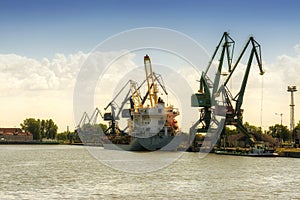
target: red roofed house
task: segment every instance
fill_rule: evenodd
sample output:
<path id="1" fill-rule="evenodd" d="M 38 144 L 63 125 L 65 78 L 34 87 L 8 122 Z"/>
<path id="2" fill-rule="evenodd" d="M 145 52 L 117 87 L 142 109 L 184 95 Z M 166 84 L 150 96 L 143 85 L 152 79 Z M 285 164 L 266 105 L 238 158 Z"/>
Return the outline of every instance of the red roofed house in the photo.
<path id="1" fill-rule="evenodd" d="M 23 132 L 22 129 L 18 128 L 0 128 L 0 142 L 26 142 L 33 141 L 33 135 L 29 132 Z"/>

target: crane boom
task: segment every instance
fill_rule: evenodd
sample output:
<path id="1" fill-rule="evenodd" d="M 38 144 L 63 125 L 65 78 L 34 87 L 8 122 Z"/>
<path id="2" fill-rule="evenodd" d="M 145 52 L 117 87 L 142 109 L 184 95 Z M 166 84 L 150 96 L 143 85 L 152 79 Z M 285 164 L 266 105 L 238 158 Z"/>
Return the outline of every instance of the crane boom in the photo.
<path id="1" fill-rule="evenodd" d="M 244 126 L 242 121 L 243 117 L 243 110 L 241 109 L 243 102 L 246 87 L 248 80 L 249 75 L 251 66 L 252 66 L 252 62 L 255 56 L 260 71 L 260 75 L 261 75 L 265 74 L 262 68 L 261 49 L 260 44 L 256 41 L 255 41 L 253 37 L 250 37 L 238 58 L 234 65 L 232 70 L 227 78 L 224 83 L 224 86 L 227 88 L 226 93 L 230 93 L 227 87 L 226 86 L 231 77 L 239 63 L 241 59 L 244 55 L 250 44 L 252 46 L 246 68 L 244 76 L 242 81 L 241 86 L 239 91 L 233 99 L 231 96 L 231 100 L 235 101 L 236 102 L 235 109 L 233 109 L 232 105 L 229 98 L 227 98 L 228 104 L 227 102 L 228 108 L 226 109 L 232 111 L 226 115 L 227 125 L 234 125 L 242 132 L 247 136 L 252 143 L 255 143 L 255 139 L 251 137 L 251 136 L 248 131 Z"/>
<path id="2" fill-rule="evenodd" d="M 232 60 L 234 49 L 235 42 L 234 41 L 229 35 L 227 32 L 224 32 L 212 56 L 210 61 L 209 62 L 208 66 L 204 74 L 206 75 L 208 72 L 211 65 L 215 58 L 218 51 L 222 44 L 223 49 L 221 50 L 225 52 L 226 49 L 226 55 L 228 59 L 227 62 L 228 60 L 229 71 L 231 71 L 231 66 Z M 230 50 L 230 46 L 232 45 L 232 47 Z"/>
<path id="3" fill-rule="evenodd" d="M 144 55 L 144 62 L 146 77 L 147 82 L 148 90 L 150 101 L 151 107 L 153 107 L 157 105 L 158 99 L 157 95 L 158 91 L 157 86 L 155 82 L 155 78 L 152 70 L 152 66 L 150 58 L 147 54 L 145 57 Z"/>
<path id="4" fill-rule="evenodd" d="M 259 43 L 256 41 L 255 41 L 253 37 L 250 37 L 243 50 L 235 64 L 232 71 L 229 75 L 224 84 L 226 86 L 234 71 L 238 65 L 246 50 L 251 43 L 252 47 L 245 72 L 244 77 L 242 82 L 241 87 L 239 91 L 235 97 L 232 99 L 236 101 L 236 105 L 235 112 L 237 115 L 241 112 L 241 108 L 243 101 L 245 91 L 249 75 L 251 66 L 252 66 L 252 62 L 255 56 L 260 71 L 260 75 L 263 75 L 264 73 L 263 69 L 262 68 L 261 49 Z"/>
<path id="5" fill-rule="evenodd" d="M 131 93 L 131 97 L 134 107 L 135 110 L 142 107 L 143 106 L 139 91 L 137 87 L 137 83 L 133 81 L 131 81 L 130 84 Z"/>

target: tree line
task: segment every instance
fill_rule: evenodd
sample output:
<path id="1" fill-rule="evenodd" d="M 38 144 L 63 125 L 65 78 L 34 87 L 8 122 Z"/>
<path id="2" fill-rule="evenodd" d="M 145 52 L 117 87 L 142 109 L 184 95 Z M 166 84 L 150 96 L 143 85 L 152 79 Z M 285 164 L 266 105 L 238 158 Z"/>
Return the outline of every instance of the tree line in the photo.
<path id="1" fill-rule="evenodd" d="M 244 123 L 244 126 L 251 132 L 259 134 L 266 134 L 272 136 L 272 137 L 284 142 L 288 142 L 292 140 L 292 134 L 297 131 L 300 131 L 300 121 L 299 121 L 296 126 L 294 130 L 290 131 L 287 126 L 279 124 L 275 124 L 274 126 L 269 126 L 268 130 L 262 131 L 261 127 L 257 127 L 253 125 L 251 125 L 247 122 Z M 225 127 L 225 131 L 227 135 L 234 135 L 240 133 L 235 129 L 230 129 L 227 127 Z"/>
<path id="2" fill-rule="evenodd" d="M 27 118 L 20 125 L 23 131 L 27 131 L 33 134 L 33 138 L 34 140 L 51 139 L 56 139 L 56 138 L 58 127 L 51 118 L 46 120 L 43 119 Z"/>
<path id="3" fill-rule="evenodd" d="M 52 139 L 56 139 L 60 141 L 69 141 L 70 143 L 77 142 L 81 142 L 77 132 L 76 131 L 72 132 L 66 131 L 68 132 L 57 133 L 58 127 L 52 119 L 45 119 L 26 118 L 20 125 L 23 131 L 27 131 L 33 134 L 33 140 Z M 287 126 L 276 124 L 274 126 L 270 126 L 268 130 L 263 133 L 261 127 L 257 127 L 249 124 L 247 122 L 243 125 L 252 132 L 260 134 L 267 134 L 284 142 L 291 141 L 292 137 L 292 133 L 289 131 Z M 231 135 L 238 134 L 238 131 L 235 129 L 230 129 L 226 127 L 225 131 L 227 135 Z M 107 129 L 107 126 L 104 124 L 97 124 L 92 126 L 95 129 L 102 129 L 103 131 Z M 296 126 L 294 131 L 300 130 L 300 120 Z"/>

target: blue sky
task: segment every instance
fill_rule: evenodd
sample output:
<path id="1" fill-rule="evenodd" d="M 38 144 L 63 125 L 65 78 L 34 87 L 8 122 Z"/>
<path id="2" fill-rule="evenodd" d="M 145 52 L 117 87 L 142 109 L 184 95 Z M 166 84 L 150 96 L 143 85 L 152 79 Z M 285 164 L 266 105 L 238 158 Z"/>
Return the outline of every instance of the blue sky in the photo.
<path id="1" fill-rule="evenodd" d="M 228 31 L 236 43 L 236 53 L 238 53 L 251 34 L 262 45 L 262 56 L 268 70 L 264 77 L 265 108 L 265 128 L 279 121 L 275 113 L 283 113 L 283 123 L 289 125 L 289 96 L 286 91 L 287 85 L 296 84 L 300 90 L 300 81 L 298 77 L 300 73 L 300 1 L 296 0 L 254 0 L 250 1 L 234 0 L 192 0 L 186 1 L 180 0 L 156 0 L 152 1 L 140 0 L 97 0 L 78 1 L 64 0 L 0 0 L 0 69 L 0 79 L 1 101 L 0 110 L 10 114 L 0 118 L 0 126 L 18 126 L 21 121 L 27 117 L 44 118 L 52 118 L 59 124 L 60 130 L 72 123 L 72 95 L 74 83 L 81 62 L 92 49 L 107 38 L 126 30 L 144 27 L 159 27 L 172 29 L 188 35 L 204 47 L 211 55 L 224 31 Z M 259 80 L 250 77 L 245 99 L 246 119 L 251 124 L 259 125 L 259 120 L 255 112 L 248 114 L 260 102 L 258 98 L 253 104 L 251 97 L 260 96 L 256 85 Z M 296 123 L 300 118 L 300 110 L 297 106 L 300 97 L 296 95 Z M 66 90 L 61 90 L 61 86 L 69 85 Z"/>
<path id="2" fill-rule="evenodd" d="M 296 0 L 267 0 L 243 1 L 237 0 L 221 1 L 173 1 L 169 0 L 155 1 L 132 0 L 126 1 L 116 0 L 108 1 L 90 1 L 46 0 L 5 1 L 0 0 L 0 21 L 1 25 L 0 38 L 0 53 L 14 53 L 35 58 L 51 57 L 56 53 L 74 53 L 78 51 L 88 52 L 97 44 L 108 37 L 121 31 L 138 27 L 151 26 L 169 28 L 185 33 L 193 38 L 211 52 L 214 48 L 219 38 L 224 31 L 229 31 L 238 43 L 243 44 L 248 36 L 252 34 L 262 43 L 266 60 L 270 61 L 280 54 L 294 54 L 292 47 L 300 41 L 300 16 L 299 12 L 300 2 Z"/>

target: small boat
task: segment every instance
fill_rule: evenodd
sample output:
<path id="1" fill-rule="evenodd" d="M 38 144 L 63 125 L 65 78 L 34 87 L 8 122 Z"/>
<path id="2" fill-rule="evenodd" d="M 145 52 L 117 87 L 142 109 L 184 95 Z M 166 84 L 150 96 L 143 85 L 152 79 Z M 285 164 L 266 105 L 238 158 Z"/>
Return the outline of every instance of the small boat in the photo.
<path id="1" fill-rule="evenodd" d="M 215 151 L 216 154 L 225 155 L 243 156 L 262 157 L 274 157 L 279 156 L 279 154 L 274 152 L 275 151 L 267 150 L 267 149 L 264 144 L 257 143 L 259 144 L 256 144 L 252 147 L 248 149 L 231 148 L 227 148 L 221 149 Z"/>

